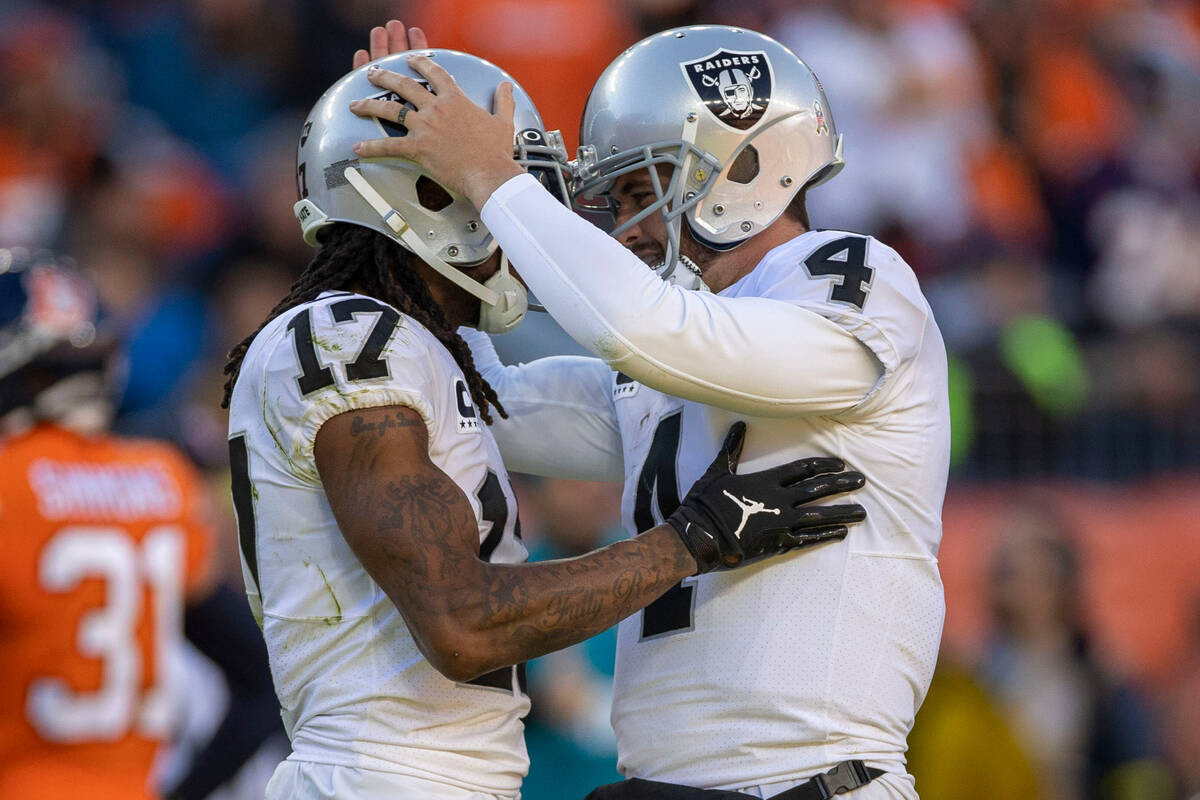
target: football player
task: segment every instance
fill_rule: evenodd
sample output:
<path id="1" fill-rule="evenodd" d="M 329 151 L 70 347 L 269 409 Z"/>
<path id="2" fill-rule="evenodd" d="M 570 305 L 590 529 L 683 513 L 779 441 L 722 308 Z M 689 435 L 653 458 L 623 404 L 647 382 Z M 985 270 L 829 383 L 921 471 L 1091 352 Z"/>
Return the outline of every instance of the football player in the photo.
<path id="1" fill-rule="evenodd" d="M 651 602 L 671 586 L 696 573 L 746 564 L 782 551 L 839 539 L 862 514 L 857 505 L 795 507 L 862 484 L 835 459 L 799 460 L 754 474 L 733 475 L 745 427 L 738 426 L 708 454 L 712 467 L 672 513 L 634 538 L 574 559 L 526 564 L 515 499 L 489 426 L 506 411 L 477 371 L 458 326 L 503 332 L 521 321 L 526 297 L 469 200 L 448 194 L 412 162 L 400 159 L 357 160 L 350 147 L 365 136 L 404 135 L 410 108 L 400 104 L 386 121 L 349 114 L 349 100 L 375 91 L 362 67 L 341 79 L 318 100 L 301 132 L 297 169 L 301 199 L 295 209 L 307 240 L 321 248 L 286 298 L 231 355 L 227 392 L 233 484 L 247 592 L 263 632 L 293 754 L 276 770 L 266 793 L 273 798 L 343 797 L 516 798 L 527 764 L 520 720 L 529 707 L 514 664 L 583 640 Z M 518 171 L 564 196 L 560 152 L 525 93 L 508 93 L 507 157 Z M 509 77 L 484 60 L 451 51 L 428 51 L 467 97 L 486 103 Z M 395 56 L 375 62 L 413 82 L 420 77 Z M 576 433 L 606 441 L 615 430 L 596 428 Z M 560 362 L 564 379 L 590 363 Z M 551 448 L 552 435 L 534 435 Z"/>
<path id="2" fill-rule="evenodd" d="M 0 798 L 159 798 L 152 770 L 161 747 L 175 735 L 180 722 L 179 648 L 185 633 L 224 671 L 232 700 L 221 730 L 237 732 L 206 748 L 170 794 L 188 798 L 204 796 L 235 772 L 278 724 L 261 644 L 248 614 L 230 615 L 228 600 L 237 596 L 210 581 L 208 566 L 210 533 L 200 480 L 184 457 L 168 444 L 109 435 L 121 360 L 115 342 L 100 323 L 94 287 L 70 262 L 18 249 L 0 249 L 0 536 L 4 554 L 0 566 Z"/>
<path id="3" fill-rule="evenodd" d="M 862 799 L 916 797 L 904 760 L 906 737 L 931 679 L 945 611 L 936 557 L 949 453 L 947 367 L 942 339 L 913 271 L 894 250 L 868 235 L 811 228 L 804 194 L 842 169 L 842 143 L 820 83 L 804 63 L 776 41 L 751 31 L 714 25 L 667 30 L 631 46 L 599 77 L 585 109 L 574 188 L 580 202 L 612 211 L 613 239 L 568 210 L 507 158 L 512 103 L 502 87 L 492 114 L 465 98 L 438 64 L 416 53 L 408 60 L 423 82 L 377 70 L 370 81 L 398 97 L 364 97 L 351 106 L 357 114 L 391 118 L 407 103 L 407 136 L 365 140 L 354 148 L 362 163 L 398 156 L 413 159 L 455 195 L 467 196 L 541 302 L 577 341 L 600 357 L 589 365 L 552 359 L 503 368 L 485 336 L 471 336 L 476 363 L 510 413 L 493 428 L 506 462 L 513 469 L 563 477 L 624 479 L 623 514 L 629 530 L 642 530 L 671 515 L 733 420 L 750 420 L 746 466 L 774 465 L 812 450 L 843 455 L 870 478 L 863 501 L 871 515 L 862 532 L 800 558 L 774 561 L 748 570 L 686 578 L 620 626 L 613 712 L 621 771 L 635 780 L 603 789 L 603 797 L 687 797 L 692 786 L 795 799 L 849 792 Z"/>

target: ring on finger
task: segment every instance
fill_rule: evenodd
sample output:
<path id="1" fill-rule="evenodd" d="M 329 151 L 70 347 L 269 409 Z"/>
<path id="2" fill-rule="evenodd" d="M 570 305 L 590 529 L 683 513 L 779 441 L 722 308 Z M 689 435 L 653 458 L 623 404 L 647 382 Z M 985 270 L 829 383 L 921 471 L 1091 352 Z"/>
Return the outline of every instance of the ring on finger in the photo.
<path id="1" fill-rule="evenodd" d="M 405 126 L 405 121 L 406 117 L 409 112 L 410 108 L 406 105 L 401 107 L 396 117 L 396 123 L 401 126 Z"/>

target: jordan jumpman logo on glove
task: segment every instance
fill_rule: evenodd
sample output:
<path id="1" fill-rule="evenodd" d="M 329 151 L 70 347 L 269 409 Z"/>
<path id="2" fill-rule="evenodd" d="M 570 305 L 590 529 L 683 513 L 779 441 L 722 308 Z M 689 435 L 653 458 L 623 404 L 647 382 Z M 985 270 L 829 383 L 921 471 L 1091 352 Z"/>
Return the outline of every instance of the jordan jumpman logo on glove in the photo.
<path id="1" fill-rule="evenodd" d="M 744 527 L 746 522 L 752 514 L 759 513 L 770 513 L 778 516 L 780 512 L 778 508 L 767 509 L 764 503 L 759 501 L 753 501 L 745 497 L 739 498 L 726 490 L 723 493 L 741 507 L 743 516 L 741 522 L 738 527 L 733 533 L 735 537 L 739 535 Z"/>
<path id="2" fill-rule="evenodd" d="M 866 480 L 861 473 L 845 470 L 842 460 L 834 458 L 805 458 L 758 472 L 741 475 L 735 473 L 744 442 L 746 426 L 742 421 L 733 424 L 716 458 L 667 521 L 675 529 L 697 562 L 699 574 L 718 569 L 731 569 L 778 553 L 842 539 L 848 534 L 847 525 L 865 520 L 866 510 L 859 504 L 824 506 L 807 505 L 825 498 L 862 488 Z M 732 507 L 722 496 L 733 501 Z"/>

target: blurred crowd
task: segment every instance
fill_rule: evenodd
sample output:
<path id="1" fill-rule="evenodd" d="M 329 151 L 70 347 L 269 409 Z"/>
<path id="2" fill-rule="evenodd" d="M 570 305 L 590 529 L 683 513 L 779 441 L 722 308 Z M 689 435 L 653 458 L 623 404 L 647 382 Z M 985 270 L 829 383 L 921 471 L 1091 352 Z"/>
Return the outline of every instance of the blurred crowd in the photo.
<path id="1" fill-rule="evenodd" d="M 771 33 L 808 61 L 823 81 L 845 143 L 846 170 L 809 199 L 815 224 L 872 233 L 899 248 L 923 279 L 954 360 L 956 476 L 990 478 L 1049 473 L 1114 479 L 1200 463 L 1200 424 L 1191 410 L 1200 391 L 1197 325 L 1200 300 L 1200 11 L 1182 0 L 626 0 L 429 0 L 425 2 L 248 0 L 13 2 L 0 15 L 0 241 L 68 250 L 99 275 L 107 304 L 127 332 L 133 356 L 124 410 L 127 428 L 182 437 L 204 457 L 219 457 L 223 428 L 211 409 L 212 369 L 308 260 L 291 214 L 295 134 L 308 106 L 341 73 L 371 25 L 394 14 L 425 26 L 435 44 L 477 52 L 511 70 L 573 146 L 580 111 L 593 78 L 621 48 L 648 32 L 700 20 L 743 25 Z M 518 338 L 506 353 L 518 358 L 542 336 Z"/>
<path id="2" fill-rule="evenodd" d="M 424 26 L 433 44 L 485 55 L 513 73 L 573 147 L 580 112 L 593 79 L 627 44 L 662 28 L 707 21 L 769 32 L 807 61 L 824 83 L 837 126 L 845 137 L 845 171 L 809 197 L 814 225 L 868 232 L 897 248 L 918 272 L 946 339 L 952 362 L 955 486 L 1046 476 L 1127 481 L 1200 468 L 1200 153 L 1200 6 L 1188 0 L 182 0 L 6 0 L 0 14 L 0 244 L 54 248 L 91 269 L 131 355 L 119 430 L 178 441 L 211 476 L 215 496 L 227 498 L 225 419 L 219 405 L 225 352 L 262 320 L 311 256 L 293 217 L 295 141 L 308 106 L 342 73 L 371 26 L 393 17 Z M 1192 603 L 1191 661 L 1151 687 L 1135 687 L 1136 664 L 1119 674 L 1091 644 L 1078 591 L 1083 568 L 1072 546 L 1078 537 L 1049 505 L 1034 513 L 996 519 L 995 558 L 981 586 L 992 593 L 987 644 L 968 658 L 946 657 L 914 737 L 913 768 L 925 798 L 986 796 L 968 789 L 989 780 L 996 797 L 1200 797 L 1200 587 L 1191 579 L 1179 603 Z M 533 666 L 529 800 L 575 796 L 615 775 L 605 713 L 613 643 L 603 637 Z M 531 480 L 520 486 L 532 547 L 544 558 L 581 552 L 618 535 L 613 489 Z M 497 342 L 510 361 L 574 348 L 542 318 Z M 231 580 L 239 580 L 230 509 L 222 558 Z M 1195 710 L 1187 723 L 1162 708 Z"/>

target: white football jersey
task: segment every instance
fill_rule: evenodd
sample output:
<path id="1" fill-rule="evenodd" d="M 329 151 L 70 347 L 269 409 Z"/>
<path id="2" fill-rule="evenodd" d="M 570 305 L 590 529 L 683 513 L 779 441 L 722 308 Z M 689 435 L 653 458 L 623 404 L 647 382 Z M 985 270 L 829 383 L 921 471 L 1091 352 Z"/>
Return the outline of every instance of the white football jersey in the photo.
<path id="1" fill-rule="evenodd" d="M 875 391 L 851 410 L 828 416 L 751 417 L 665 395 L 615 374 L 611 385 L 626 471 L 622 512 L 631 531 L 660 523 L 708 466 L 733 421 L 747 419 L 748 432 L 739 472 L 761 469 L 800 457 L 835 455 L 867 477 L 867 487 L 850 498 L 867 508 L 867 521 L 851 528 L 847 539 L 742 569 L 690 578 L 620 626 L 613 713 L 623 774 L 705 787 L 739 787 L 811 775 L 852 757 L 902 774 L 907 735 L 932 677 L 944 618 L 944 598 L 936 561 L 950 444 L 945 349 L 913 272 L 893 250 L 872 238 L 843 232 L 809 232 L 776 249 L 721 296 L 772 298 L 811 310 L 849 331 L 872 351 L 884 369 Z M 780 370 L 805 370 L 805 342 L 780 329 L 771 341 L 760 342 Z"/>
<path id="2" fill-rule="evenodd" d="M 752 272 L 716 296 L 669 288 L 602 236 L 571 228 L 568 235 L 585 243 L 573 250 L 555 239 L 557 227 L 568 227 L 535 192 L 524 190 L 496 205 L 487 222 L 525 275 L 539 276 L 539 298 L 553 297 L 576 316 L 560 318 L 573 336 L 639 369 L 694 401 L 662 393 L 609 369 L 601 360 L 562 356 L 504 368 L 482 335 L 470 336 L 477 363 L 510 413 L 493 428 L 510 468 L 563 477 L 624 479 L 623 517 L 631 533 L 657 525 L 670 513 L 715 456 L 732 422 L 749 421 L 739 472 L 762 469 L 797 458 L 834 455 L 866 475 L 867 486 L 850 497 L 825 502 L 861 502 L 869 516 L 843 540 L 736 570 L 690 578 L 620 625 L 613 716 L 623 774 L 709 788 L 738 788 L 806 778 L 851 757 L 903 776 L 907 735 L 932 677 L 944 616 L 944 598 L 936 561 L 950 445 L 946 358 L 943 341 L 913 272 L 891 248 L 869 237 L 838 231 L 810 231 L 770 251 Z M 536 240 L 546 256 L 525 243 Z"/>
<path id="3" fill-rule="evenodd" d="M 464 491 L 477 518 L 482 556 L 494 562 L 517 563 L 528 557 L 519 535 L 516 503 L 494 439 L 473 404 L 462 372 L 446 348 L 421 324 L 378 300 L 357 294 L 324 292 L 318 299 L 284 312 L 257 335 L 244 359 L 230 407 L 230 441 L 234 495 L 247 593 L 264 632 L 275 687 L 296 760 L 391 772 L 491 794 L 516 795 L 528 765 L 521 720 L 530 707 L 511 667 L 465 684 L 446 679 L 422 656 L 397 608 L 360 564 L 341 534 L 324 493 L 313 455 L 316 433 L 328 418 L 356 409 L 402 404 L 418 411 L 428 427 L 429 458 Z"/>

